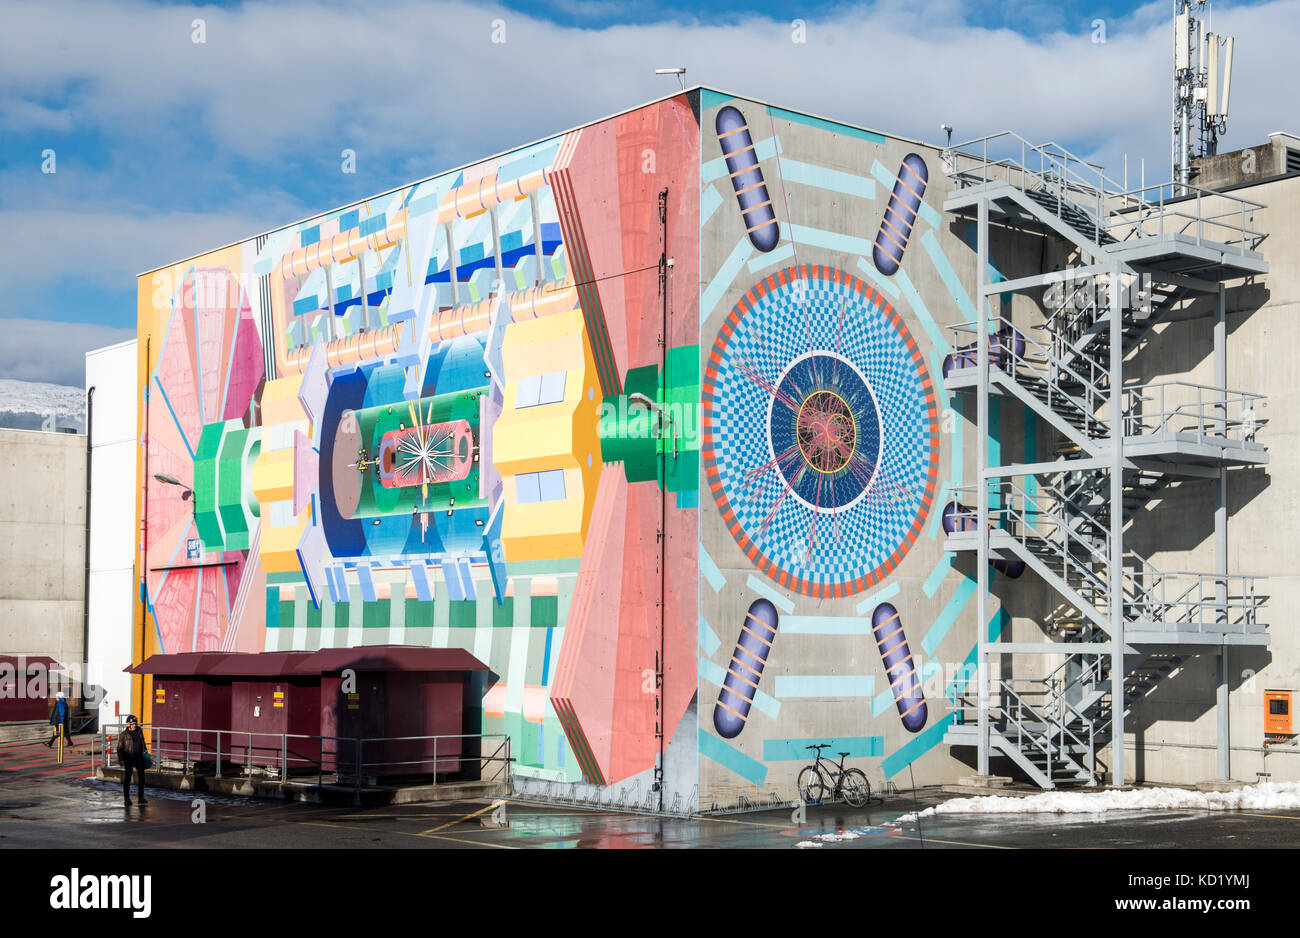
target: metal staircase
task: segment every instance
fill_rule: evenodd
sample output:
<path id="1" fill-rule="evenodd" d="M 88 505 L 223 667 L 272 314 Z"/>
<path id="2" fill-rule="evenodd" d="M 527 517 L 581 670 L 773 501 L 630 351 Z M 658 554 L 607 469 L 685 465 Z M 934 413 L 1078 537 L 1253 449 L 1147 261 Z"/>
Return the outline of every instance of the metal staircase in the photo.
<path id="1" fill-rule="evenodd" d="M 1191 655 L 1268 642 L 1258 577 L 1228 573 L 1226 551 L 1226 469 L 1268 462 L 1266 450 L 1257 440 L 1256 395 L 1226 390 L 1224 283 L 1267 271 L 1253 219 L 1260 204 L 1190 187 L 1126 189 L 1056 144 L 1034 145 L 1014 134 L 997 134 L 945 151 L 943 164 L 954 186 L 944 209 L 977 222 L 976 321 L 954 325 L 953 352 L 943 361 L 944 388 L 976 395 L 977 457 L 982 483 L 957 489 L 944 516 L 947 550 L 976 552 L 980 622 L 987 621 L 989 563 L 1023 561 L 1075 611 L 1049 642 L 980 640 L 978 693 L 952 696 L 956 717 L 944 740 L 952 746 L 976 746 L 980 774 L 987 774 L 990 752 L 1001 752 L 1044 789 L 1067 783 L 1097 784 L 1106 768 L 1098 754 L 1109 747 L 1111 775 L 1122 781 L 1124 716 Z M 1215 571 L 1200 573 L 1161 569 L 1125 546 L 1125 535 L 1139 512 L 1173 483 L 1217 479 Z M 1177 381 L 1125 384 L 1124 373 L 1157 323 L 1185 313 L 1190 299 L 1215 296 L 1215 385 Z M 988 398 L 995 394 L 1018 400 L 1056 431 L 1055 460 L 990 467 L 985 432 Z M 988 276 L 989 228 L 996 224 L 1059 243 L 1070 263 L 1066 270 L 994 283 Z M 988 680 L 990 657 L 1059 655 L 1044 677 Z M 1009 293 L 1041 291 L 1041 319 L 993 314 L 990 298 Z"/>

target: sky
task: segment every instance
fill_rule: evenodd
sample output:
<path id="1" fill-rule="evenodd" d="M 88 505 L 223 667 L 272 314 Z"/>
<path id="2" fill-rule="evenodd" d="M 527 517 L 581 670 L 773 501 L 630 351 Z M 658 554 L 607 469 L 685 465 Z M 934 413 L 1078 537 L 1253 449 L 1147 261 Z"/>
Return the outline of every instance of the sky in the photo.
<path id="1" fill-rule="evenodd" d="M 84 351 L 133 336 L 137 274 L 614 113 L 673 91 L 677 79 L 653 75 L 655 67 L 685 66 L 686 80 L 906 137 L 941 143 L 940 123 L 953 124 L 957 142 L 1010 128 L 1032 140 L 1054 140 L 1119 174 L 1126 153 L 1133 171 L 1145 158 L 1148 182 L 1167 179 L 1172 2 L 913 0 L 844 3 L 714 0 L 704 13 L 695 4 L 581 0 L 500 3 L 324 0 L 198 4 L 129 0 L 0 0 L 0 271 L 7 342 L 0 343 L 0 377 L 82 385 Z M 1238 38 L 1230 120 L 1223 150 L 1264 142 L 1269 131 L 1300 129 L 1290 72 L 1300 0 L 1226 0 L 1214 5 L 1213 27 Z M 355 173 L 343 173 L 343 150 L 355 151 Z"/>

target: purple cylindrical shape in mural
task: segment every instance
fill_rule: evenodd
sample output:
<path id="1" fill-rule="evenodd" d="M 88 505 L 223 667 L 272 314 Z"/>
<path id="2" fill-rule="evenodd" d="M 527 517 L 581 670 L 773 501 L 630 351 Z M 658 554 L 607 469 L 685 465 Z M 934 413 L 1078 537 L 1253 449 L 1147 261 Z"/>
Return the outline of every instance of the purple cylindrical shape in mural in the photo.
<path id="1" fill-rule="evenodd" d="M 903 159 L 875 241 L 873 259 L 876 267 L 884 275 L 891 276 L 899 270 L 928 182 L 928 169 L 923 159 L 915 153 L 910 153 Z"/>
<path id="2" fill-rule="evenodd" d="M 718 111 L 715 122 L 716 130 L 749 239 L 755 248 L 763 252 L 771 252 L 779 243 L 779 228 L 772 203 L 745 118 L 739 110 L 732 106 L 725 106 Z"/>
<path id="3" fill-rule="evenodd" d="M 956 501 L 951 501 L 942 511 L 942 525 L 946 534 L 958 532 L 968 533 L 977 530 L 977 509 L 966 506 Z M 1019 578 L 1025 570 L 1025 561 L 1018 559 L 992 559 L 989 564 L 996 570 L 1013 579 Z"/>
<path id="4" fill-rule="evenodd" d="M 1017 328 L 1007 326 L 993 334 L 990 349 L 990 365 L 994 367 L 1004 367 L 1008 358 L 1023 359 L 1026 351 L 1026 344 L 1024 336 Z M 959 347 L 956 351 L 945 356 L 942 366 L 944 378 L 948 377 L 952 370 L 978 367 L 977 343 Z"/>
<path id="5" fill-rule="evenodd" d="M 720 736 L 729 739 L 738 736 L 744 728 L 778 625 L 778 614 L 773 604 L 765 599 L 758 599 L 752 603 L 741 626 L 741 631 L 728 667 L 728 672 L 714 709 L 714 726 Z"/>
<path id="6" fill-rule="evenodd" d="M 923 691 L 897 609 L 890 603 L 881 603 L 875 610 L 872 617 L 873 631 L 904 728 L 913 733 L 919 732 L 926 723 L 928 713 Z"/>

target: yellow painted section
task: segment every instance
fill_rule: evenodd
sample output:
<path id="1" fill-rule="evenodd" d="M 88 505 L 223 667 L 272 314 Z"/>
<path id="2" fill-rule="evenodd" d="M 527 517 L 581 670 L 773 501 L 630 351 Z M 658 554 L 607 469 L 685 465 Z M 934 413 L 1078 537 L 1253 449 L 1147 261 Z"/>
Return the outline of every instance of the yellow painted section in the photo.
<path id="1" fill-rule="evenodd" d="M 294 451 L 291 447 L 275 450 L 262 450 L 254 463 L 252 473 L 252 489 L 260 504 L 265 505 L 273 501 L 292 499 L 294 484 Z"/>
<path id="2" fill-rule="evenodd" d="M 503 477 L 506 507 L 501 536 L 508 561 L 581 556 L 602 461 L 597 429 L 599 404 L 597 374 L 581 311 L 573 310 L 508 326 L 502 340 L 505 391 L 504 409 L 493 428 L 493 463 Z M 514 479 L 518 473 L 565 470 L 565 498 L 557 501 L 519 504 Z M 562 370 L 567 372 L 562 401 L 517 410 L 520 380 Z"/>
<path id="3" fill-rule="evenodd" d="M 260 553 L 263 569 L 267 572 L 296 572 L 301 570 L 296 551 L 311 516 L 311 508 L 304 508 L 294 524 L 282 526 L 272 526 L 263 517 L 260 539 Z"/>
<path id="4" fill-rule="evenodd" d="M 298 390 L 303 382 L 300 376 L 294 376 L 265 382 L 260 404 L 262 426 L 266 427 L 306 420 L 307 417 L 298 398 Z"/>

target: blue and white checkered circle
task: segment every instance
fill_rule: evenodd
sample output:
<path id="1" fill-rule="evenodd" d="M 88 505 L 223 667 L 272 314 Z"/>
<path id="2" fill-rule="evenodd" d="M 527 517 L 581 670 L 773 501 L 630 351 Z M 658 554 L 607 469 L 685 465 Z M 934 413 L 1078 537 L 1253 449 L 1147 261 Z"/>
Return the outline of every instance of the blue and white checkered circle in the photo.
<path id="1" fill-rule="evenodd" d="M 807 592 L 824 596 L 836 584 L 865 586 L 877 581 L 897 563 L 892 558 L 923 518 L 928 485 L 932 486 L 933 415 L 923 384 L 923 365 L 908 347 L 907 334 L 877 294 L 868 299 L 857 283 L 815 278 L 778 284 L 746 310 L 728 340 L 720 336 L 715 349 L 720 355 L 710 409 L 714 433 L 709 472 L 721 482 L 722 494 L 740 525 L 733 533 L 744 548 L 743 533 L 776 568 L 808 583 Z M 879 416 L 879 460 L 872 466 L 867 455 L 860 458 L 873 472 L 843 474 L 835 481 L 840 490 L 817 507 L 784 464 L 779 472 L 774 457 L 789 450 L 788 403 L 773 403 L 773 389 L 789 394 L 787 376 L 813 353 L 820 362 L 838 359 L 852 367 L 850 386 L 863 382 Z M 854 405 L 861 446 L 875 436 L 876 415 Z M 804 397 L 819 388 L 805 364 L 798 386 Z"/>

